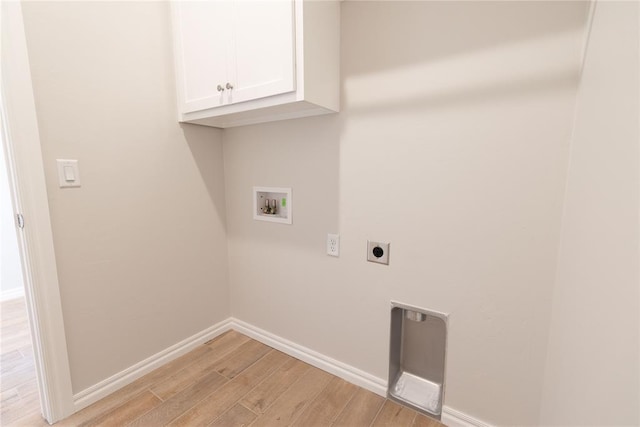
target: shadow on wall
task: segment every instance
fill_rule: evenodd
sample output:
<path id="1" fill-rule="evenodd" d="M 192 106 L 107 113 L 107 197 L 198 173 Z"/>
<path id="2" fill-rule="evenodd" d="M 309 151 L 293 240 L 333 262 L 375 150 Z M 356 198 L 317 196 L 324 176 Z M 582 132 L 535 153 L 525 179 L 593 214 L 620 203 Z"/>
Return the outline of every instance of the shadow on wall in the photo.
<path id="1" fill-rule="evenodd" d="M 558 1 L 554 2 L 524 1 L 515 2 L 491 1 L 458 1 L 454 2 L 440 1 L 368 1 L 367 2 L 342 3 L 343 23 L 349 22 L 349 27 L 342 27 L 343 39 L 351 38 L 359 45 L 370 45 L 369 55 L 357 55 L 350 61 L 348 56 L 341 59 L 350 75 L 362 75 L 396 68 L 401 69 L 419 62 L 433 63 L 493 48 L 497 46 L 542 38 L 552 34 L 583 30 L 586 21 L 589 1 Z M 355 20 L 349 17 L 351 13 L 364 14 Z M 363 25 L 352 25 L 358 22 L 366 23 Z M 465 70 L 471 74 L 474 70 Z"/>
<path id="2" fill-rule="evenodd" d="M 438 91 L 428 94 L 418 94 L 399 99 L 390 99 L 383 103 L 378 102 L 355 105 L 349 110 L 350 115 L 371 114 L 386 115 L 389 111 L 398 112 L 406 111 L 410 112 L 431 110 L 435 111 L 490 102 L 517 96 L 525 96 L 562 90 L 576 90 L 579 75 L 577 67 L 573 70 L 567 70 L 556 75 L 551 75 L 536 79 L 524 79 L 501 82 L 494 82 L 472 88 L 466 87 L 460 87 L 446 91 Z M 345 98 L 349 90 L 344 90 L 343 93 Z"/>
<path id="3" fill-rule="evenodd" d="M 197 167 L 222 224 L 226 230 L 226 215 L 225 192 L 224 180 L 219 178 L 224 176 L 223 171 L 224 169 L 221 136 L 221 130 L 210 127 L 181 123 L 179 123 L 186 141 L 192 154 L 193 159 Z"/>
<path id="4" fill-rule="evenodd" d="M 518 2 L 513 4 L 497 2 L 357 2 L 343 4 L 342 49 L 342 108 L 352 114 L 445 109 L 518 96 L 549 92 L 565 89 L 576 90 L 581 60 L 580 41 L 583 37 L 589 2 Z"/>

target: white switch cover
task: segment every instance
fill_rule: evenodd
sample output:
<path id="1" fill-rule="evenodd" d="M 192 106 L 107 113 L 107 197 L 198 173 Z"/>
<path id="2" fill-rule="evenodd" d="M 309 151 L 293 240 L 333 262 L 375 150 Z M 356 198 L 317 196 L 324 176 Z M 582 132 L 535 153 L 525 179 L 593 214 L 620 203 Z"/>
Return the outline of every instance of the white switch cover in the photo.
<path id="1" fill-rule="evenodd" d="M 78 165 L 78 160 L 60 159 L 56 159 L 57 164 L 59 183 L 59 187 L 80 187 L 80 179 Z"/>

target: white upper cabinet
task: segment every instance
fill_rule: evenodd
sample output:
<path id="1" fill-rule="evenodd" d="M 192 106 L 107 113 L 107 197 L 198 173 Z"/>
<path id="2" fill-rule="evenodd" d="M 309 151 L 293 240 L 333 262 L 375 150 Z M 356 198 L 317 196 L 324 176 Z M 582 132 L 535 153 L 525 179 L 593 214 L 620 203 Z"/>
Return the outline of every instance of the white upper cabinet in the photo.
<path id="1" fill-rule="evenodd" d="M 339 110 L 339 2 L 330 0 L 210 0 L 206 1 L 172 1 L 172 13 L 179 114 L 179 121 L 219 127 L 227 127 L 335 112 Z"/>
<path id="2" fill-rule="evenodd" d="M 224 104 L 223 91 L 217 90 L 217 85 L 225 85 L 228 81 L 230 73 L 228 59 L 231 53 L 231 19 L 231 4 L 226 2 L 210 1 L 204 2 L 198 1 L 180 2 L 175 9 L 178 22 L 186 23 L 177 27 L 177 45 L 180 49 L 180 61 L 182 76 L 181 80 L 183 100 L 182 112 L 191 112 Z"/>
<path id="3" fill-rule="evenodd" d="M 295 90 L 295 61 L 294 4 L 292 0 L 249 1 L 242 0 L 234 2 L 234 31 L 235 73 L 230 77 L 233 81 L 233 88 L 228 94 L 231 102 L 241 102 Z"/>

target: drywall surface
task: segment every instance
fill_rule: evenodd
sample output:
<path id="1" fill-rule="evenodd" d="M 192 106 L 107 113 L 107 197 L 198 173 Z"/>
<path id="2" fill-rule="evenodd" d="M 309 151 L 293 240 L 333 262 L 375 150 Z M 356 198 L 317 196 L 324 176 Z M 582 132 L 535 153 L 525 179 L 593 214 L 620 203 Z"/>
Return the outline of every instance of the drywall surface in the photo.
<path id="1" fill-rule="evenodd" d="M 24 287 L 19 250 L 13 211 L 8 173 L 6 166 L 3 146 L 0 146 L 0 300 L 18 297 L 24 294 Z"/>
<path id="2" fill-rule="evenodd" d="M 535 425 L 538 420 L 568 152 L 587 4 L 578 2 L 343 2 L 341 36 L 342 110 L 340 114 L 223 130 L 232 312 L 233 316 L 386 380 L 391 299 L 450 314 L 445 405 L 496 425 Z M 251 189 L 254 185 L 293 187 L 293 226 L 252 220 Z M 366 239 L 391 242 L 389 267 L 366 262 Z M 340 258 L 325 255 L 326 233 L 341 233 Z"/>
<path id="3" fill-rule="evenodd" d="M 25 25 L 44 160 L 74 394 L 228 317 L 229 313 L 222 150 L 219 130 L 177 124 L 168 2 L 24 2 Z M 57 183 L 55 158 L 79 159 L 82 188 L 59 189 Z"/>
<path id="4" fill-rule="evenodd" d="M 639 19 L 638 2 L 602 2 L 597 3 L 579 92 L 566 194 L 556 288 L 554 296 L 548 356 L 541 419 L 543 425 L 585 425 L 628 426 L 640 424 L 639 282 L 639 217 L 640 149 L 639 142 L 640 112 Z"/>

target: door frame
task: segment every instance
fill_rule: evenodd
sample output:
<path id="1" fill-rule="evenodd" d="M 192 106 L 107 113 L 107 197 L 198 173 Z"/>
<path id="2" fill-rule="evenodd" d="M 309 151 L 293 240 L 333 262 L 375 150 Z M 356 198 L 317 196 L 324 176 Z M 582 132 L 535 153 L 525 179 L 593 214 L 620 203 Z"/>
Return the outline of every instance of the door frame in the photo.
<path id="1" fill-rule="evenodd" d="M 2 1 L 0 12 L 0 26 L 2 45 L 2 57 L 0 73 L 2 137 L 13 205 L 13 213 L 22 215 L 24 228 L 18 227 L 18 240 L 25 286 L 25 298 L 29 317 L 42 415 L 51 424 L 71 415 L 75 410 L 54 247 L 43 161 L 39 135 L 21 6 L 20 2 Z"/>

